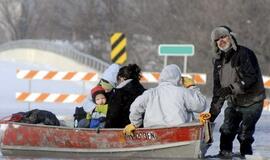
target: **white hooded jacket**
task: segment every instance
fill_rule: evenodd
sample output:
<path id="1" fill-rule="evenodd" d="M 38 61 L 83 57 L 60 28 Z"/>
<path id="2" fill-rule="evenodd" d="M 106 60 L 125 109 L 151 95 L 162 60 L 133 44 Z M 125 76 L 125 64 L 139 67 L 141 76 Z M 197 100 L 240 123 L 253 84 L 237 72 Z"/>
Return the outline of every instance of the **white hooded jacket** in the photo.
<path id="1" fill-rule="evenodd" d="M 172 64 L 165 67 L 161 72 L 159 85 L 155 88 L 150 89 L 144 92 L 141 96 L 137 97 L 135 101 L 131 105 L 129 118 L 132 124 L 138 127 L 143 123 L 145 127 L 166 127 L 175 126 L 179 125 L 183 123 L 190 122 L 192 119 L 193 111 L 198 113 L 204 111 L 206 107 L 206 98 L 200 92 L 198 87 L 188 88 L 179 85 L 181 77 L 181 72 L 180 68 L 176 65 Z M 144 112 L 144 120 L 141 119 Z"/>

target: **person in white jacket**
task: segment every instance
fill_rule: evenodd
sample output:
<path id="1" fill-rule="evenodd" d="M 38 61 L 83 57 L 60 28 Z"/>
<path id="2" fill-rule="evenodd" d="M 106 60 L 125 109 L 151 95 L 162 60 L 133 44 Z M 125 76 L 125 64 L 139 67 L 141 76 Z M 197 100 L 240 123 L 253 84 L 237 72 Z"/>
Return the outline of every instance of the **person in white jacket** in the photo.
<path id="1" fill-rule="evenodd" d="M 134 102 L 131 105 L 129 118 L 132 124 L 127 125 L 123 132 L 129 135 L 138 127 L 143 123 L 143 127 L 166 127 L 175 126 L 192 121 L 193 113 L 194 112 L 200 113 L 206 109 L 206 98 L 202 94 L 197 86 L 193 85 L 187 88 L 180 84 L 181 78 L 181 71 L 179 67 L 175 64 L 171 64 L 166 66 L 162 71 L 160 75 L 159 85 L 157 87 L 149 89 L 140 96 L 136 98 Z M 142 118 L 144 113 L 144 119 Z"/>

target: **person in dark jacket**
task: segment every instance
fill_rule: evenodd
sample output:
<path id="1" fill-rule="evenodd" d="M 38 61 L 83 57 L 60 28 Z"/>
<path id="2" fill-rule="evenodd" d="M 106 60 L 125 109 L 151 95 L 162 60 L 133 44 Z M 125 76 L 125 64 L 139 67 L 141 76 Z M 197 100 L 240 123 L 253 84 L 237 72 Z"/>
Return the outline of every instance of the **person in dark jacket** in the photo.
<path id="1" fill-rule="evenodd" d="M 240 145 L 240 150 L 241 156 L 249 155 L 253 154 L 252 148 L 252 144 L 254 140 L 253 135 L 255 131 L 255 126 L 262 113 L 263 106 L 263 102 L 265 98 L 265 90 L 259 65 L 256 57 L 253 51 L 246 47 L 237 44 L 235 35 L 229 27 L 225 26 L 221 26 L 214 29 L 211 34 L 211 39 L 215 55 L 213 62 L 214 64 L 214 71 L 213 76 L 214 82 L 213 91 L 213 95 L 210 109 L 211 117 L 210 121 L 213 123 L 220 112 L 225 100 L 227 100 L 228 107 L 224 110 L 224 121 L 220 129 L 221 134 L 220 139 L 220 151 L 217 156 L 230 158 L 232 155 L 233 141 L 236 135 Z"/>
<path id="2" fill-rule="evenodd" d="M 139 81 L 141 77 L 141 70 L 138 65 L 134 64 L 129 64 L 129 65 L 121 67 L 118 73 L 117 78 L 118 83 L 117 87 L 113 89 L 110 93 L 110 95 L 108 101 L 108 110 L 106 118 L 105 128 L 123 128 L 128 124 L 130 123 L 129 116 L 129 114 L 130 106 L 135 99 L 145 91 L 145 88 L 141 85 Z"/>

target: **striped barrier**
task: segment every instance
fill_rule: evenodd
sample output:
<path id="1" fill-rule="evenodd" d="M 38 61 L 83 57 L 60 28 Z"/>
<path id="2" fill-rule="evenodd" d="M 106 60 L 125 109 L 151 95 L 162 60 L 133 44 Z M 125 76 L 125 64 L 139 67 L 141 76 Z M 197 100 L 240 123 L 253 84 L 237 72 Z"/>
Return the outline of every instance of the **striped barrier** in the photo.
<path id="1" fill-rule="evenodd" d="M 18 79 L 37 80 L 58 80 L 77 81 L 84 81 L 97 82 L 99 79 L 99 75 L 95 72 L 63 72 L 57 71 L 29 70 L 21 70 L 17 69 L 16 75 Z M 142 77 L 141 82 L 144 83 L 158 83 L 159 78 L 161 73 L 157 72 L 142 72 Z M 206 74 L 200 73 L 189 73 L 185 74 L 182 74 L 182 76 L 187 76 L 193 79 L 196 85 L 197 84 L 206 84 Z"/>
<path id="2" fill-rule="evenodd" d="M 100 78 L 97 72 L 66 72 L 56 71 L 34 70 L 25 70 L 17 69 L 16 74 L 17 79 L 22 79 L 29 80 L 29 91 L 27 92 L 17 92 L 16 95 L 16 100 L 22 102 L 48 103 L 81 103 L 86 99 L 86 95 L 73 94 L 63 93 L 35 93 L 31 92 L 31 80 L 53 80 L 76 81 L 82 81 L 97 82 Z M 161 74 L 158 72 L 142 72 L 142 77 L 141 82 L 144 83 L 157 83 Z M 191 73 L 189 74 L 183 74 L 183 76 L 188 76 L 194 79 L 195 83 L 198 84 L 205 84 L 206 82 L 206 74 Z M 30 107 L 30 103 L 29 104 L 29 109 Z"/>
<path id="3" fill-rule="evenodd" d="M 263 76 L 263 80 L 265 88 L 266 88 L 270 89 L 270 76 Z"/>
<path id="4" fill-rule="evenodd" d="M 158 72 L 142 72 L 141 82 L 148 83 L 146 82 L 151 83 L 157 83 L 159 79 L 160 75 L 160 73 Z"/>
<path id="5" fill-rule="evenodd" d="M 142 76 L 141 81 L 143 83 L 157 83 L 159 79 L 160 75 L 160 73 L 158 72 L 142 72 Z M 206 74 L 202 73 L 183 73 L 182 76 L 184 76 L 192 78 L 194 80 L 195 84 L 206 84 Z"/>
<path id="6" fill-rule="evenodd" d="M 45 103 L 43 102 L 52 103 L 81 103 L 85 100 L 86 96 L 86 95 L 71 94 L 61 93 L 39 93 L 21 92 L 17 92 L 16 95 L 16 100 L 19 101 L 24 102 L 28 102 Z"/>
<path id="7" fill-rule="evenodd" d="M 30 70 L 21 70 L 17 69 L 16 75 L 18 79 L 37 80 L 59 80 L 78 81 L 87 81 L 94 82 L 98 81 L 98 74 L 95 72 L 66 72 L 54 71 Z"/>
<path id="8" fill-rule="evenodd" d="M 23 70 L 17 69 L 16 75 L 18 79 L 35 80 L 55 80 L 78 81 L 83 81 L 96 82 L 100 79 L 98 73 L 94 72 L 66 72 L 54 71 L 32 70 Z M 73 94 L 63 93 L 32 93 L 29 89 L 29 92 L 16 92 L 16 100 L 23 102 L 31 102 L 42 103 L 46 102 L 51 103 L 82 103 L 86 99 L 86 95 Z M 157 83 L 160 76 L 160 72 L 142 72 L 142 76 L 141 83 Z M 206 84 L 206 74 L 202 73 L 186 73 L 181 76 L 186 76 L 192 78 L 195 82 L 195 84 Z M 266 88 L 270 88 L 270 77 L 266 76 L 263 76 L 264 84 Z M 270 100 L 266 99 L 264 102 L 264 110 L 270 111 Z"/>
<path id="9" fill-rule="evenodd" d="M 185 76 L 189 77 L 189 76 L 194 80 L 195 84 L 206 84 L 206 76 L 207 78 L 206 74 L 200 73 L 192 73 L 184 74 L 183 72 L 182 76 Z"/>
<path id="10" fill-rule="evenodd" d="M 52 71 L 32 70 L 21 70 L 17 69 L 16 75 L 18 79 L 37 80 L 58 80 L 79 81 L 84 81 L 97 82 L 99 79 L 99 75 L 95 72 L 70 72 Z M 146 83 L 157 83 L 161 74 L 158 72 L 142 72 L 142 77 L 141 82 Z M 183 73 L 182 76 L 187 76 L 192 78 L 195 82 L 195 84 L 206 84 L 207 77 L 206 74 L 202 73 Z M 269 88 L 270 90 L 270 77 L 268 76 L 263 76 L 263 79 L 265 88 Z"/>
<path id="11" fill-rule="evenodd" d="M 270 99 L 266 99 L 264 100 L 263 109 L 269 111 L 270 111 Z"/>

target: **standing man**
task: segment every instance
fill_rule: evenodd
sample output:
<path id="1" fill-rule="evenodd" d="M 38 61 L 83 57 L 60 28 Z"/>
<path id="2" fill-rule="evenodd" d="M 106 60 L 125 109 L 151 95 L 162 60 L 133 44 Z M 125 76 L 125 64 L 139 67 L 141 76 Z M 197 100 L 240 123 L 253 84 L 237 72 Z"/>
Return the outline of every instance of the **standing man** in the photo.
<path id="1" fill-rule="evenodd" d="M 226 99 L 228 106 L 224 112 L 224 121 L 220 129 L 221 134 L 220 139 L 220 151 L 218 157 L 229 158 L 232 156 L 233 141 L 236 135 L 240 145 L 240 150 L 241 156 L 252 155 L 252 144 L 254 141 L 253 135 L 255 131 L 255 126 L 262 113 L 263 105 L 263 101 L 265 98 L 265 90 L 259 65 L 256 57 L 253 51 L 243 46 L 238 45 L 234 35 L 229 27 L 221 26 L 214 29 L 211 34 L 211 39 L 215 55 L 213 63 L 214 63 L 214 72 L 213 76 L 214 81 L 213 96 L 210 109 L 211 117 L 210 121 L 213 123 L 220 112 L 224 102 Z"/>

